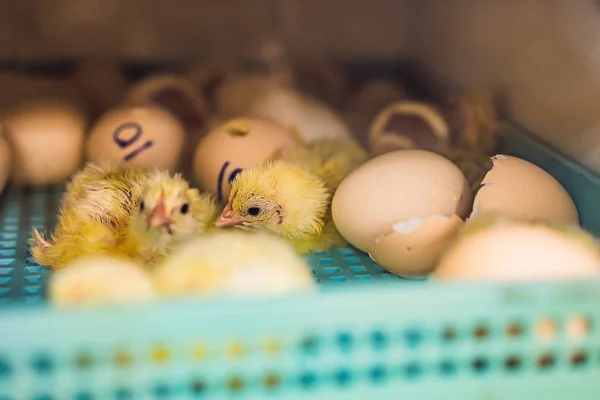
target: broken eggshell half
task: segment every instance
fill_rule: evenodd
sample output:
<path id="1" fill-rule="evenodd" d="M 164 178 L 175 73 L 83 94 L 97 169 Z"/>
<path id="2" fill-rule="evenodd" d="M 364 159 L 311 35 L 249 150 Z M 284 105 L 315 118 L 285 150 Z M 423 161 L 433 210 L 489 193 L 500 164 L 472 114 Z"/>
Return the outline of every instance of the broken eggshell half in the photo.
<path id="1" fill-rule="evenodd" d="M 568 193 L 556 179 L 539 167 L 527 161 L 516 157 L 499 154 L 491 158 L 493 163 L 491 170 L 484 176 L 481 187 L 475 197 L 472 212 L 468 219 L 474 219 L 483 213 L 498 212 L 526 221 L 538 220 L 579 225 L 579 218 L 577 208 Z"/>
<path id="2" fill-rule="evenodd" d="M 427 104 L 413 101 L 401 101 L 389 105 L 379 112 L 371 125 L 369 135 L 369 147 L 372 154 L 377 155 L 396 150 L 415 149 L 422 149 L 441 153 L 448 147 L 449 137 L 449 128 L 443 116 L 433 107 Z"/>
<path id="3" fill-rule="evenodd" d="M 409 278 L 419 278 L 431 272 L 448 243 L 462 227 L 464 222 L 461 218 L 454 214 L 448 217 L 439 215 L 434 215 L 423 218 L 413 218 L 398 223 L 393 226 L 393 231 L 377 238 L 368 249 L 368 253 L 371 259 L 396 275 Z"/>

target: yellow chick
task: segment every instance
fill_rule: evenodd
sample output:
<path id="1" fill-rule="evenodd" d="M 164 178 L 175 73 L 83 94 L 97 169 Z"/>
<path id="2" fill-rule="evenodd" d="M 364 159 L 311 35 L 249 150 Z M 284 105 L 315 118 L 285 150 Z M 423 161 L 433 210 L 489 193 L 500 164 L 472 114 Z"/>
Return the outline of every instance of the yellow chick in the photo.
<path id="1" fill-rule="evenodd" d="M 206 295 L 248 296 L 268 296 L 279 295 L 297 291 L 315 289 L 315 284 L 308 265 L 284 240 L 264 232 L 251 233 L 238 231 L 214 231 L 214 232 L 196 239 L 184 245 L 161 263 L 154 271 L 155 283 L 159 293 L 169 295 L 201 294 Z"/>
<path id="2" fill-rule="evenodd" d="M 88 164 L 81 172 L 75 175 L 67 187 L 60 213 L 57 227 L 50 240 L 44 239 L 37 230 L 33 229 L 33 237 L 30 241 L 32 256 L 38 264 L 52 268 L 62 268 L 76 258 L 88 255 L 109 254 L 133 258 L 150 265 L 159 260 L 184 241 L 203 232 L 210 224 L 216 213 L 216 207 L 212 197 L 200 194 L 196 189 L 191 189 L 186 181 L 179 175 L 172 176 L 164 171 L 146 171 L 130 168 Z"/>
<path id="3" fill-rule="evenodd" d="M 333 139 L 318 139 L 299 146 L 287 148 L 278 155 L 278 159 L 298 165 L 304 169 L 314 174 L 324 181 L 328 188 L 333 192 L 337 188 L 342 180 L 352 171 L 367 160 L 368 157 L 366 152 L 357 142 L 352 139 L 342 138 L 335 138 Z"/>
<path id="4" fill-rule="evenodd" d="M 143 183 L 141 195 L 138 207 L 132 212 L 124 246 L 129 251 L 134 251 L 131 255 L 149 265 L 153 265 L 162 259 L 181 244 L 205 232 L 213 226 L 213 222 L 218 210 L 214 199 L 211 195 L 200 193 L 196 188 L 190 188 L 189 183 L 178 174 L 172 177 L 167 171 L 155 171 L 148 176 L 147 180 Z"/>
<path id="5" fill-rule="evenodd" d="M 144 301 L 154 298 L 156 293 L 152 277 L 143 267 L 129 260 L 116 257 L 104 256 L 97 257 L 84 257 L 76 259 L 65 268 L 52 274 L 49 283 L 49 299 L 51 303 L 60 306 L 81 306 L 108 303 L 118 303 Z"/>
<path id="6" fill-rule="evenodd" d="M 247 230 L 264 230 L 281 236 L 291 243 L 299 253 L 324 250 L 345 244 L 344 240 L 334 227 L 329 207 L 333 191 L 328 189 L 324 181 L 312 173 L 292 164 L 281 161 L 271 161 L 259 166 L 246 169 L 239 173 L 233 181 L 228 203 L 215 222 L 217 228 L 232 226 Z"/>

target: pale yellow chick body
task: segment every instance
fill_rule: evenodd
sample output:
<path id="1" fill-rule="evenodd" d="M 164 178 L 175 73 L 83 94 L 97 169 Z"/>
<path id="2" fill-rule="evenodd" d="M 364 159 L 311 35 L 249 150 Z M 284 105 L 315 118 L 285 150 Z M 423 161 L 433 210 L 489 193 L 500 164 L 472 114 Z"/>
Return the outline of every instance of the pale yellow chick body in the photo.
<path id="1" fill-rule="evenodd" d="M 264 230 L 281 236 L 294 246 L 297 252 L 301 254 L 323 251 L 335 247 L 345 246 L 346 242 L 338 232 L 333 222 L 331 214 L 331 199 L 339 183 L 353 170 L 367 160 L 367 153 L 352 139 L 319 139 L 296 148 L 287 150 L 277 155 L 279 161 L 273 161 L 241 171 L 232 183 L 229 201 L 215 223 L 218 228 L 232 226 L 248 230 Z"/>
<path id="2" fill-rule="evenodd" d="M 146 171 L 131 167 L 88 164 L 84 169 L 75 175 L 67 186 L 67 191 L 64 195 L 57 226 L 51 238 L 47 241 L 34 228 L 33 237 L 30 241 L 32 256 L 38 264 L 52 268 L 63 268 L 73 260 L 82 256 L 106 254 L 130 258 L 151 265 L 161 259 L 182 242 L 203 232 L 209 227 L 216 210 L 214 202 L 210 196 L 202 195 L 178 175 L 173 176 L 163 171 Z"/>
<path id="3" fill-rule="evenodd" d="M 215 223 L 217 227 L 233 226 L 247 230 L 261 230 L 271 232 L 284 237 L 300 254 L 314 251 L 322 251 L 332 247 L 343 245 L 345 242 L 334 227 L 330 211 L 331 192 L 322 180 L 315 175 L 295 165 L 280 161 L 274 161 L 252 168 L 246 169 L 239 173 L 233 182 L 229 202 Z"/>
<path id="4" fill-rule="evenodd" d="M 159 292 L 170 296 L 192 294 L 238 296 L 265 296 L 278 295 L 298 291 L 314 289 L 315 285 L 308 264 L 282 239 L 264 232 L 229 231 L 216 231 L 189 242 L 164 260 L 154 271 L 155 283 Z"/>

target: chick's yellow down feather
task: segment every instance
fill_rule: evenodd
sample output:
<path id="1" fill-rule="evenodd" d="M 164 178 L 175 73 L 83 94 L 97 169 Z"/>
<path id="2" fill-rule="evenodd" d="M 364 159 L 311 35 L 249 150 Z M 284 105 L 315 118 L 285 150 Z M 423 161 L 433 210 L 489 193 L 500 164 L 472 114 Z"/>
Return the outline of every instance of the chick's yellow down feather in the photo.
<path id="1" fill-rule="evenodd" d="M 319 177 L 327 186 L 330 190 L 334 191 L 345 177 L 352 171 L 367 160 L 368 157 L 366 152 L 357 142 L 352 139 L 344 138 L 334 138 L 332 139 L 318 139 L 296 147 L 287 148 L 280 153 L 278 159 L 297 165 Z"/>
<path id="2" fill-rule="evenodd" d="M 67 186 L 60 211 L 58 224 L 52 237 L 47 241 L 35 228 L 30 242 L 32 255 L 38 264 L 53 268 L 62 268 L 74 259 L 89 255 L 108 254 L 132 258 L 148 264 L 153 264 L 182 242 L 204 231 L 209 225 L 216 211 L 215 205 L 211 197 L 202 195 L 194 189 L 190 189 L 188 183 L 178 175 L 172 176 L 162 170 L 146 171 L 130 167 L 88 164 L 84 169 L 75 175 Z"/>
<path id="3" fill-rule="evenodd" d="M 299 253 L 305 253 L 313 251 L 322 251 L 332 247 L 343 245 L 345 242 L 334 227 L 330 212 L 331 190 L 327 188 L 326 183 L 314 174 L 298 166 L 282 161 L 271 161 L 259 166 L 246 169 L 239 173 L 233 182 L 228 204 L 215 222 L 216 227 L 234 226 L 242 229 L 267 231 L 281 236 L 294 246 Z"/>
<path id="4" fill-rule="evenodd" d="M 241 296 L 253 296 L 276 295 L 302 290 L 312 290 L 315 286 L 308 265 L 283 239 L 264 232 L 249 232 L 225 230 L 218 230 L 189 242 L 169 256 L 154 270 L 155 284 L 160 293 L 170 296 L 192 294 Z"/>

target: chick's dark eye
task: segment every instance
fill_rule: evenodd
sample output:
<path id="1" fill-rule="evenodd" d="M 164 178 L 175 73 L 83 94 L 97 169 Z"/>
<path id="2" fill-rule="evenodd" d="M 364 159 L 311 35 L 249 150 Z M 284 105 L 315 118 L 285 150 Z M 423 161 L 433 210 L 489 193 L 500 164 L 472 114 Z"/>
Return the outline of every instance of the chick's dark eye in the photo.
<path id="1" fill-rule="evenodd" d="M 139 207 L 142 212 L 145 208 L 145 206 L 144 201 L 141 201 Z"/>
<path id="2" fill-rule="evenodd" d="M 186 203 L 181 206 L 180 211 L 183 214 L 185 214 L 189 212 L 189 204 Z"/>
<path id="3" fill-rule="evenodd" d="M 252 216 L 257 216 L 260 212 L 261 211 L 260 208 L 256 207 L 250 207 L 247 211 L 248 214 Z"/>

